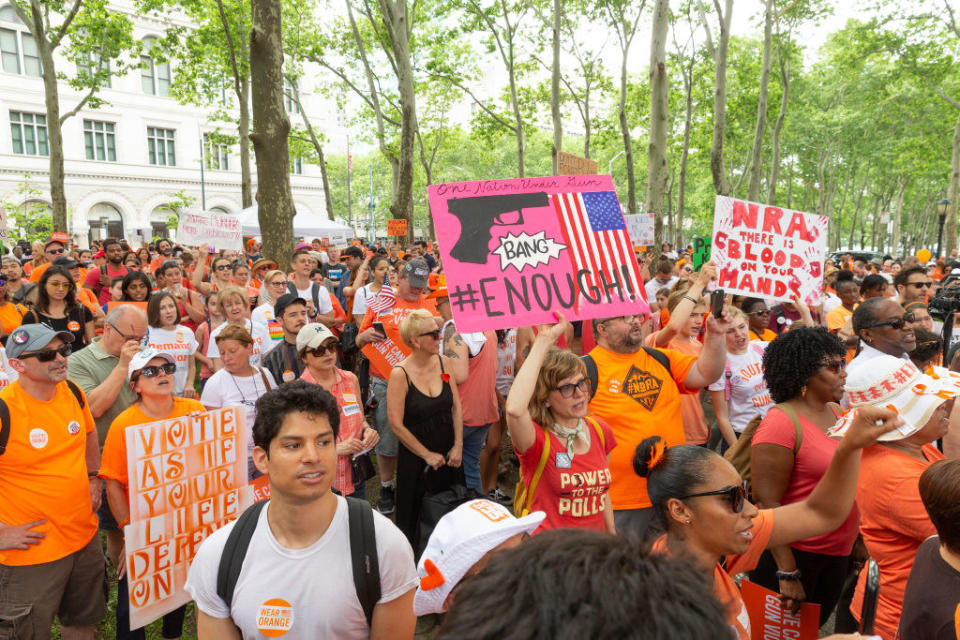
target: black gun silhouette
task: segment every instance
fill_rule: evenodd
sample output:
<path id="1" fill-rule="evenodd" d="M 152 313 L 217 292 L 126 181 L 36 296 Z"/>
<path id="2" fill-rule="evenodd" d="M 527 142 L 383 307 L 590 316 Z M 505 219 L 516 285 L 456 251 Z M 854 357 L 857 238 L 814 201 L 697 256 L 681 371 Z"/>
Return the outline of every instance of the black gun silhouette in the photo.
<path id="1" fill-rule="evenodd" d="M 511 226 L 524 224 L 522 209 L 549 206 L 549 198 L 545 192 L 517 194 L 452 198 L 447 201 L 448 211 L 458 218 L 461 224 L 461 235 L 451 251 L 451 256 L 462 262 L 486 264 L 488 257 L 492 226 Z M 502 214 L 514 211 L 518 212 L 518 218 L 511 222 L 504 220 Z"/>

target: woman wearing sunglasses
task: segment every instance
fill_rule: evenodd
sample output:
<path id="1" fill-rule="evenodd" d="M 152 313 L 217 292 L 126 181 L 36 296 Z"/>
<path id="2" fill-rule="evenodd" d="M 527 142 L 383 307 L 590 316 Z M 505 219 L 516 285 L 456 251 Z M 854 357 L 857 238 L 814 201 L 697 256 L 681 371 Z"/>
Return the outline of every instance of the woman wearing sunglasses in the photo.
<path id="1" fill-rule="evenodd" d="M 751 439 L 751 479 L 753 496 L 759 508 L 773 508 L 806 500 L 826 472 L 839 444 L 826 435 L 837 421 L 846 378 L 845 347 L 838 337 L 823 328 L 800 327 L 785 333 L 768 345 L 764 357 L 764 378 L 775 405 L 769 410 Z M 752 581 L 780 593 L 784 605 L 797 612 L 803 600 L 819 604 L 821 626 L 829 618 L 840 597 L 844 581 L 849 571 L 853 547 L 858 535 L 859 514 L 855 504 L 841 526 L 829 533 L 772 548 L 761 557 L 758 567 L 751 574 Z"/>
<path id="2" fill-rule="evenodd" d="M 839 527 L 852 509 L 860 463 L 860 450 L 875 443 L 880 436 L 898 427 L 901 422 L 893 411 L 869 406 L 851 420 L 849 429 L 838 445 L 827 472 L 805 500 L 772 509 L 759 510 L 747 500 L 744 482 L 729 462 L 711 450 L 693 445 L 665 447 L 658 436 L 645 439 L 637 446 L 633 467 L 639 476 L 647 479 L 647 490 L 660 523 L 666 532 L 653 545 L 653 551 L 689 558 L 707 575 L 712 577 L 715 595 L 726 608 L 728 621 L 739 640 L 750 640 L 750 620 L 736 584 L 731 576 L 754 569 L 764 549 L 786 545 L 826 533 Z"/>
<path id="3" fill-rule="evenodd" d="M 111 424 L 104 444 L 99 475 L 106 479 L 106 493 L 110 509 L 121 530 L 130 520 L 126 439 L 125 432 L 127 428 L 204 411 L 204 407 L 199 401 L 175 396 L 174 374 L 176 367 L 174 356 L 147 347 L 132 358 L 128 367 L 127 381 L 139 400 L 117 416 Z M 143 629 L 131 632 L 129 624 L 129 603 L 124 550 L 121 546 L 119 556 L 110 558 L 116 568 L 119 581 L 116 614 L 117 638 L 145 638 Z M 183 606 L 163 616 L 162 638 L 177 638 L 181 636 L 185 610 Z"/>
<path id="4" fill-rule="evenodd" d="M 416 536 L 422 499 L 425 494 L 442 491 L 456 484 L 465 484 L 462 466 L 463 430 L 461 408 L 456 382 L 449 373 L 452 363 L 447 357 L 439 354 L 441 335 L 434 318 L 427 310 L 417 309 L 401 321 L 399 329 L 402 342 L 413 351 L 391 371 L 387 389 L 387 408 L 390 427 L 400 442 L 397 463 L 395 522 L 416 550 L 426 544 L 426 540 L 419 541 Z"/>
<path id="5" fill-rule="evenodd" d="M 221 290 L 231 285 L 233 274 L 232 267 L 233 261 L 229 258 L 222 256 L 215 257 L 210 261 L 209 282 L 204 282 L 203 279 L 205 270 L 203 260 L 208 254 L 207 245 L 201 245 L 200 251 L 201 260 L 193 271 L 192 282 L 194 288 L 204 296 L 208 296 L 212 292 Z"/>
<path id="6" fill-rule="evenodd" d="M 365 498 L 365 478 L 354 478 L 351 463 L 354 455 L 371 450 L 379 440 L 379 434 L 367 425 L 360 400 L 362 398 L 357 378 L 353 373 L 336 368 L 338 339 L 327 327 L 319 323 L 311 323 L 304 326 L 297 334 L 297 350 L 306 367 L 300 379 L 318 385 L 331 393 L 336 400 L 341 413 L 339 430 L 336 438 L 337 466 L 333 486 L 341 495 Z"/>
<path id="7" fill-rule="evenodd" d="M 746 315 L 748 322 L 748 327 L 750 340 L 760 340 L 764 342 L 769 342 L 776 338 L 777 334 L 768 328 L 771 312 L 764 300 L 759 298 L 745 298 L 741 304 L 741 308 Z"/>
<path id="8" fill-rule="evenodd" d="M 608 425 L 587 416 L 591 388 L 585 366 L 580 358 L 554 346 L 567 326 L 562 315 L 557 314 L 559 323 L 539 326 L 532 348 L 516 375 L 505 405 L 508 429 L 521 466 L 522 489 L 515 497 L 515 510 L 520 515 L 539 510 L 548 514 L 535 533 L 554 528 L 583 528 L 615 532 L 613 513 L 608 491 L 611 479 L 608 458 L 617 441 Z"/>
<path id="9" fill-rule="evenodd" d="M 95 335 L 94 320 L 91 312 L 75 299 L 76 286 L 68 269 L 60 266 L 50 266 L 43 274 L 38 285 L 38 294 L 37 301 L 33 308 L 24 314 L 22 324 L 44 323 L 59 331 L 69 331 L 74 335 L 73 350 L 77 351 L 91 342 Z"/>
<path id="10" fill-rule="evenodd" d="M 286 274 L 282 270 L 273 269 L 264 274 L 262 283 L 259 288 L 259 300 L 261 304 L 251 311 L 251 321 L 269 327 L 279 327 L 276 321 L 274 310 L 274 306 L 277 299 L 287 293 L 288 281 Z M 278 343 L 282 338 L 282 331 L 271 331 L 271 335 Z M 273 335 L 279 333 L 279 338 Z"/>

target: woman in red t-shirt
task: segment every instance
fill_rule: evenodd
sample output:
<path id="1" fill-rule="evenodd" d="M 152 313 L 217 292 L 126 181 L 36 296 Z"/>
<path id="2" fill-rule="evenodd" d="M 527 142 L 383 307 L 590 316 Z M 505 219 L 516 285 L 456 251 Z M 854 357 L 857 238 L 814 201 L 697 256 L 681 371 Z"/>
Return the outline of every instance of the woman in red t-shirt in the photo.
<path id="1" fill-rule="evenodd" d="M 902 422 L 892 410 L 868 406 L 859 412 L 841 441 L 827 471 L 816 487 L 805 500 L 773 509 L 759 510 L 746 499 L 745 483 L 729 462 L 709 449 L 692 445 L 665 447 L 658 435 L 645 439 L 637 447 L 633 464 L 637 475 L 647 479 L 647 490 L 656 514 L 666 533 L 653 543 L 653 551 L 688 557 L 713 578 L 715 595 L 727 609 L 728 621 L 740 640 L 750 640 L 750 620 L 738 589 L 731 576 L 754 568 L 765 549 L 789 544 L 834 530 L 843 522 L 852 507 L 856 491 L 861 449 L 875 443 L 878 437 L 898 427 Z"/>
<path id="2" fill-rule="evenodd" d="M 523 511 L 544 511 L 547 517 L 534 533 L 556 528 L 585 528 L 615 532 L 612 507 L 608 493 L 611 478 L 608 457 L 616 443 L 613 433 L 607 424 L 586 416 L 590 399 L 590 384 L 583 362 L 572 353 L 553 347 L 568 326 L 562 315 L 557 314 L 559 323 L 539 326 L 530 352 L 517 373 L 506 401 L 507 424 L 514 448 L 520 460 L 522 480 L 527 489 L 525 502 L 518 507 Z M 539 478 L 536 472 L 542 467 Z M 546 445 L 549 449 L 544 459 Z"/>
<path id="3" fill-rule="evenodd" d="M 759 508 L 772 508 L 806 499 L 826 472 L 839 444 L 825 434 L 837 421 L 846 378 L 846 349 L 839 338 L 822 327 L 801 327 L 785 333 L 769 344 L 764 356 L 764 377 L 773 400 L 779 404 L 767 413 L 751 439 L 751 478 L 753 495 Z M 819 604 L 821 625 L 826 622 L 839 599 L 849 570 L 852 550 L 858 535 L 859 513 L 855 503 L 843 524 L 834 531 L 787 546 L 772 548 L 762 556 L 758 568 L 749 575 L 752 581 L 780 593 L 784 604 L 797 611 L 803 601 Z M 794 419 L 800 425 L 800 437 L 798 442 Z"/>

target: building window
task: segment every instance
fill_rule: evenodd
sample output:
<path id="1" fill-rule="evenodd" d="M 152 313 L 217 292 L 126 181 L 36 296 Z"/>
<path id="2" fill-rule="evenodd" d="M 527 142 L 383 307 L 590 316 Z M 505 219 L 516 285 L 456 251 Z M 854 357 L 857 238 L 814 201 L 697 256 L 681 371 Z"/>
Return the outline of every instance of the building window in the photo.
<path id="1" fill-rule="evenodd" d="M 46 115 L 38 114 L 10 111 L 11 133 L 13 152 L 17 154 L 48 156 L 49 152 L 47 134 Z"/>
<path id="2" fill-rule="evenodd" d="M 156 37 L 149 37 L 144 39 L 143 55 L 141 55 L 141 80 L 144 93 L 161 96 L 168 96 L 171 80 L 171 71 L 169 63 L 155 60 L 149 53 L 157 41 Z"/>
<path id="3" fill-rule="evenodd" d="M 175 130 L 148 127 L 147 131 L 148 135 L 148 151 L 149 163 L 155 165 L 176 166 L 175 145 Z"/>
<path id="4" fill-rule="evenodd" d="M 298 102 L 299 97 L 296 86 L 288 79 L 284 78 L 284 88 L 285 104 L 287 112 L 294 115 L 300 113 L 300 110 Z"/>
<path id="5" fill-rule="evenodd" d="M 33 37 L 27 30 L 12 6 L 7 5 L 0 8 L 0 22 L 10 26 L 0 27 L 0 63 L 6 72 L 38 77 L 42 76 L 42 67 L 36 43 Z"/>
<path id="6" fill-rule="evenodd" d="M 216 136 L 211 137 L 209 134 L 204 134 L 204 157 L 206 169 L 213 170 L 229 170 L 229 146 L 221 141 L 217 140 Z"/>
<path id="7" fill-rule="evenodd" d="M 89 120 L 83 120 L 86 159 L 92 160 L 116 162 L 115 123 Z"/>
<path id="8" fill-rule="evenodd" d="M 86 52 L 77 63 L 78 71 L 92 76 L 101 72 L 106 72 L 102 80 L 99 85 L 101 87 L 111 87 L 110 64 L 109 60 L 102 61 L 99 54 L 95 52 Z"/>
<path id="9" fill-rule="evenodd" d="M 290 159 L 290 173 L 299 175 L 303 173 L 302 158 L 298 156 Z"/>

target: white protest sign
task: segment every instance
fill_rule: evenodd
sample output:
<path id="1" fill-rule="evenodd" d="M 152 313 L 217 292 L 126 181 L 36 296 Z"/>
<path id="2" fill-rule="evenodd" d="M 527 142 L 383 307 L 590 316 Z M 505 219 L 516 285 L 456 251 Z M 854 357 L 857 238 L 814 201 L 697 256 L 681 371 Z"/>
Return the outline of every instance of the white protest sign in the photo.
<path id="1" fill-rule="evenodd" d="M 654 244 L 655 240 L 655 222 L 654 213 L 640 213 L 636 214 L 624 214 L 624 220 L 631 240 L 635 245 L 650 246 Z"/>
<path id="2" fill-rule="evenodd" d="M 789 301 L 797 294 L 810 306 L 820 303 L 823 274 L 822 268 L 825 257 L 828 219 L 823 216 L 721 196 L 716 196 L 711 257 L 719 271 L 718 286 L 731 293 L 784 301 Z"/>
<path id="3" fill-rule="evenodd" d="M 7 227 L 7 213 L 4 207 L 0 205 L 0 241 L 8 240 Z"/>
<path id="4" fill-rule="evenodd" d="M 177 233 L 177 241 L 181 244 L 192 246 L 199 246 L 205 244 L 217 249 L 242 250 L 242 224 L 238 217 L 212 212 L 184 213 L 179 214 Z"/>

